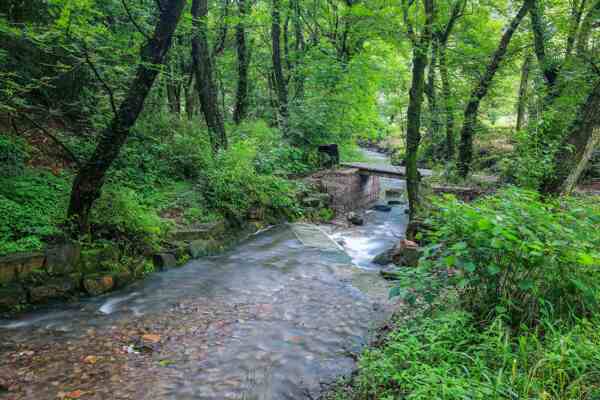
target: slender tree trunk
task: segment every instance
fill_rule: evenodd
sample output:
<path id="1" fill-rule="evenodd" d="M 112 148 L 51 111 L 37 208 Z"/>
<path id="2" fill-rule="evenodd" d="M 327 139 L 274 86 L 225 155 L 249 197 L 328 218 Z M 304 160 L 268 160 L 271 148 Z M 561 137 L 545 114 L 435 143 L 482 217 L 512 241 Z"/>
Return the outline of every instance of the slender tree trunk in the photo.
<path id="1" fill-rule="evenodd" d="M 425 92 L 427 99 L 429 116 L 428 131 L 429 139 L 433 145 L 435 142 L 435 138 L 439 132 L 439 112 L 437 104 L 436 81 L 436 75 L 438 48 L 437 40 L 433 39 L 431 43 L 431 57 L 428 69 L 428 77 Z"/>
<path id="2" fill-rule="evenodd" d="M 305 48 L 306 46 L 304 36 L 302 29 L 300 0 L 293 0 L 292 4 L 293 8 L 293 23 L 295 38 L 295 47 L 296 59 L 294 69 L 295 97 L 296 101 L 301 101 L 304 96 L 304 84 L 305 78 L 303 68 L 303 60 Z"/>
<path id="3" fill-rule="evenodd" d="M 588 49 L 588 44 L 593 24 L 598 22 L 600 19 L 600 0 L 596 0 L 588 13 L 584 18 L 581 25 L 577 39 L 577 56 L 582 57 L 587 53 Z"/>
<path id="4" fill-rule="evenodd" d="M 197 107 L 198 97 L 196 93 L 195 75 L 193 72 L 190 77 L 188 86 L 185 89 L 185 109 L 188 120 L 192 121 L 197 112 Z"/>
<path id="5" fill-rule="evenodd" d="M 282 131 L 284 136 L 288 136 L 289 111 L 288 106 L 288 100 L 287 83 L 284 75 L 282 62 L 280 38 L 281 37 L 280 6 L 280 0 L 272 0 L 272 27 L 271 31 L 272 47 L 272 59 L 274 82 L 274 86 L 277 97 L 278 113 L 278 119 L 280 128 Z"/>
<path id="6" fill-rule="evenodd" d="M 527 100 L 527 95 L 529 83 L 529 77 L 530 67 L 532 59 L 532 56 L 529 52 L 526 56 L 521 69 L 521 75 L 519 92 L 518 96 L 517 113 L 516 130 L 519 131 L 521 130 L 525 121 L 526 110 Z"/>
<path id="7" fill-rule="evenodd" d="M 212 147 L 215 153 L 222 149 L 227 149 L 227 138 L 222 115 L 218 105 L 218 96 L 212 62 L 208 44 L 207 31 L 208 0 L 192 0 L 192 5 L 191 12 L 193 20 L 194 32 L 192 38 L 192 56 L 196 78 L 196 83 L 202 112 L 204 116 L 210 135 Z"/>
<path id="8" fill-rule="evenodd" d="M 451 93 L 451 87 L 449 79 L 446 52 L 446 44 L 441 44 L 439 50 L 439 66 L 442 85 L 442 94 L 444 99 L 444 103 L 446 120 L 445 156 L 447 161 L 451 161 L 454 157 L 455 149 L 454 114 L 454 108 Z"/>
<path id="9" fill-rule="evenodd" d="M 247 116 L 248 102 L 248 73 L 250 60 L 246 42 L 245 22 L 248 12 L 247 0 L 238 0 L 239 16 L 240 20 L 236 27 L 236 43 L 238 62 L 238 78 L 235 108 L 233 117 L 236 124 L 240 124 Z"/>
<path id="10" fill-rule="evenodd" d="M 588 161 L 599 133 L 600 123 L 600 80 L 598 80 L 592 89 L 585 102 L 581 105 L 568 133 L 554 157 L 554 163 L 553 173 L 548 175 L 541 186 L 541 191 L 546 194 L 558 194 L 572 189 Z"/>
<path id="11" fill-rule="evenodd" d="M 172 38 L 179 21 L 182 12 L 186 4 L 186 0 L 168 0 L 164 2 L 153 36 L 141 51 L 141 60 L 137 68 L 136 76 L 133 80 L 125 97 L 108 127 L 102 132 L 100 139 L 92 156 L 82 167 L 75 178 L 72 189 L 68 211 L 68 216 L 74 225 L 74 233 L 81 235 L 89 232 L 89 221 L 90 211 L 95 201 L 100 195 L 107 171 L 117 157 L 139 115 L 143 109 L 145 100 L 155 81 L 159 70 L 156 66 L 163 64 L 172 43 Z"/>
<path id="12" fill-rule="evenodd" d="M 582 16 L 586 6 L 586 0 L 574 0 L 572 5 L 572 9 L 571 18 L 568 37 L 567 38 L 567 42 L 565 56 L 567 58 L 571 56 L 575 43 L 576 38 L 578 33 L 581 21 Z"/>
<path id="13" fill-rule="evenodd" d="M 475 132 L 480 102 L 486 95 L 494 77 L 502 62 L 513 34 L 528 11 L 532 0 L 526 0 L 507 28 L 502 37 L 498 47 L 480 80 L 472 92 L 464 113 L 464 120 L 460 139 L 458 167 L 459 173 L 463 178 L 467 176 L 470 170 L 473 154 L 473 137 Z"/>
<path id="14" fill-rule="evenodd" d="M 555 86 L 558 76 L 558 69 L 556 64 L 552 60 L 547 57 L 545 44 L 547 40 L 545 33 L 544 24 L 538 0 L 525 0 L 529 4 L 531 23 L 531 28 L 533 32 L 535 53 L 540 67 L 542 71 L 548 90 L 549 99 L 553 98 Z"/>
<path id="15" fill-rule="evenodd" d="M 170 112 L 176 115 L 176 116 L 180 116 L 181 112 L 181 84 L 175 76 L 176 72 L 174 67 L 171 64 L 169 76 L 165 79 L 166 86 L 167 96 L 169 107 Z"/>
<path id="16" fill-rule="evenodd" d="M 425 0 L 424 4 L 427 21 L 420 38 L 413 39 L 413 57 L 412 80 L 407 111 L 406 157 L 406 175 L 407 189 L 409 204 L 409 218 L 412 222 L 416 217 L 419 206 L 419 187 L 421 178 L 417 166 L 417 159 L 419 146 L 421 138 L 420 130 L 421 116 L 421 111 L 425 82 L 425 69 L 427 65 L 427 54 L 431 40 L 431 32 L 433 21 L 433 0 Z"/>

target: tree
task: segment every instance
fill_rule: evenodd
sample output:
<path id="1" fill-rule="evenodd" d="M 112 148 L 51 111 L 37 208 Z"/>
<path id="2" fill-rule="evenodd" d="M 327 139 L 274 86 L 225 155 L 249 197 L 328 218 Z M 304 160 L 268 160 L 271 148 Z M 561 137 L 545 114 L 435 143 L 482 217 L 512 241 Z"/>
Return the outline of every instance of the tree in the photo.
<path id="1" fill-rule="evenodd" d="M 522 5 L 504 33 L 497 48 L 479 81 L 472 91 L 468 102 L 464 112 L 464 117 L 463 126 L 461 132 L 459 152 L 458 167 L 459 173 L 463 178 L 467 176 L 469 172 L 473 154 L 473 137 L 475 133 L 481 100 L 486 96 L 493 79 L 501 64 L 507 51 L 511 38 L 517 29 L 520 23 L 527 13 L 531 5 L 530 0 L 526 0 Z"/>
<path id="2" fill-rule="evenodd" d="M 238 0 L 238 9 L 239 21 L 236 27 L 236 44 L 238 68 L 238 73 L 236 99 L 233 117 L 236 125 L 246 118 L 248 106 L 248 72 L 250 60 L 250 56 L 247 45 L 245 25 L 249 7 L 246 0 Z"/>
<path id="3" fill-rule="evenodd" d="M 208 0 L 192 0 L 191 12 L 193 20 L 194 32 L 192 38 L 192 51 L 193 67 L 195 72 L 197 89 L 201 107 L 209 131 L 212 148 L 215 153 L 222 149 L 226 149 L 228 144 L 223 118 L 218 103 L 218 98 L 213 69 L 212 57 L 208 42 L 208 28 L 207 24 L 208 8 Z"/>
<path id="4" fill-rule="evenodd" d="M 287 82 L 283 70 L 281 51 L 281 33 L 280 0 L 272 0 L 272 8 L 271 13 L 272 21 L 271 34 L 273 75 L 274 87 L 277 97 L 278 119 L 280 128 L 285 136 L 288 136 L 289 120 L 288 95 Z"/>
<path id="5" fill-rule="evenodd" d="M 410 5 L 407 0 L 403 2 L 403 9 L 404 19 L 413 48 L 412 73 L 412 80 L 407 111 L 406 154 L 406 177 L 409 206 L 409 215 L 411 222 L 416 216 L 419 203 L 419 193 L 420 175 L 417 166 L 417 158 L 419 146 L 421 138 L 420 130 L 421 116 L 421 108 L 423 99 L 425 74 L 424 74 L 427 63 L 427 54 L 431 43 L 434 9 L 434 5 L 433 0 L 424 0 L 425 23 L 421 34 L 416 33 L 409 18 L 409 9 Z"/>
<path id="6" fill-rule="evenodd" d="M 98 144 L 92 156 L 81 168 L 75 178 L 72 188 L 68 212 L 68 216 L 74 223 L 74 234 L 84 234 L 89 231 L 89 215 L 94 202 L 100 195 L 107 171 L 117 157 L 139 115 L 143 109 L 145 100 L 156 79 L 159 69 L 155 66 L 163 64 L 172 43 L 172 38 L 179 21 L 182 12 L 187 0 L 168 0 L 162 4 L 157 24 L 153 35 L 140 52 L 140 60 L 135 77 L 131 83 L 128 92 L 119 107 L 114 109 L 114 116 L 110 124 L 102 133 Z"/>

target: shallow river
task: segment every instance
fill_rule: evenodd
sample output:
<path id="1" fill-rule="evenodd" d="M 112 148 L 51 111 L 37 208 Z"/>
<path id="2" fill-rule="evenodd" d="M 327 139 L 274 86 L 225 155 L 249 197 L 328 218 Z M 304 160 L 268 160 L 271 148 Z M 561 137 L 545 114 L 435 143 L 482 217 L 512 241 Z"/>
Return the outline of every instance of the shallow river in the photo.
<path id="1" fill-rule="evenodd" d="M 277 226 L 255 235 L 225 254 L 193 261 L 181 268 L 158 273 L 122 291 L 105 296 L 45 310 L 10 321 L 0 321 L 0 382 L 8 382 L 11 391 L 0 391 L 0 399 L 51 399 L 62 398 L 103 399 L 301 399 L 315 397 L 323 386 L 352 371 L 356 355 L 368 340 L 371 332 L 395 307 L 387 298 L 389 288 L 369 260 L 393 244 L 404 231 L 407 221 L 403 206 L 396 206 L 389 212 L 368 211 L 366 225 L 359 227 L 322 227 L 324 231 L 344 249 L 331 250 L 306 247 L 298 239 L 291 225 Z M 401 187 L 401 182 L 383 180 L 383 188 Z M 382 162 L 385 158 L 374 153 L 367 153 L 371 161 Z"/>

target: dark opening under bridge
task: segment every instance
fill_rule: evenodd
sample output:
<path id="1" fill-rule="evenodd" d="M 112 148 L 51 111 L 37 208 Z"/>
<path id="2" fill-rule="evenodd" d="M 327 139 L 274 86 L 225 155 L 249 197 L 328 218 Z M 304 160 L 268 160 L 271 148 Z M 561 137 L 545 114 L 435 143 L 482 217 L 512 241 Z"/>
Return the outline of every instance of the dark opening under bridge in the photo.
<path id="1" fill-rule="evenodd" d="M 376 176 L 394 179 L 406 179 L 406 168 L 401 166 L 383 165 L 385 164 L 378 165 L 369 163 L 353 162 L 341 163 L 341 165 L 345 167 L 357 169 L 359 174 L 363 175 Z M 422 177 L 429 177 L 433 175 L 433 171 L 426 169 L 420 169 L 418 170 Z"/>

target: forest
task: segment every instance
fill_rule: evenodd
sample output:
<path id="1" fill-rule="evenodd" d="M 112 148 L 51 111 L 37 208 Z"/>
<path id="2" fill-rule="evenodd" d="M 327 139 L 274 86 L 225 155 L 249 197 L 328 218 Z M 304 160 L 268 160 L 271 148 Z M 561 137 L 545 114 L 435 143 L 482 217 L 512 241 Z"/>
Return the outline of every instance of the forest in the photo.
<path id="1" fill-rule="evenodd" d="M 598 399 L 600 393 L 600 0 L 3 0 L 0 5 L 0 265 L 16 255 L 43 253 L 57 245 L 76 243 L 82 267 L 69 272 L 89 294 L 101 294 L 106 274 L 131 283 L 160 269 L 151 257 L 172 245 L 172 233 L 222 224 L 233 237 L 253 223 L 255 230 L 287 222 L 323 224 L 347 218 L 325 202 L 310 202 L 321 194 L 304 179 L 332 165 L 320 147 L 336 144 L 342 162 L 363 161 L 365 147 L 388 155 L 393 165 L 406 168 L 407 238 L 419 245 L 418 267 L 397 266 L 389 296 L 405 304 L 388 321 L 378 340 L 357 356 L 357 371 L 322 394 L 322 399 Z M 14 280 L 0 269 L 0 317 L 37 309 L 30 287 L 38 287 L 56 276 L 46 253 L 38 268 L 17 267 Z M 17 385 L 0 377 L 0 399 Z M 88 398 L 74 389 L 61 398 Z M 458 190 L 476 194 L 474 199 L 453 195 Z M 177 263 L 186 264 L 191 256 L 177 253 Z"/>

